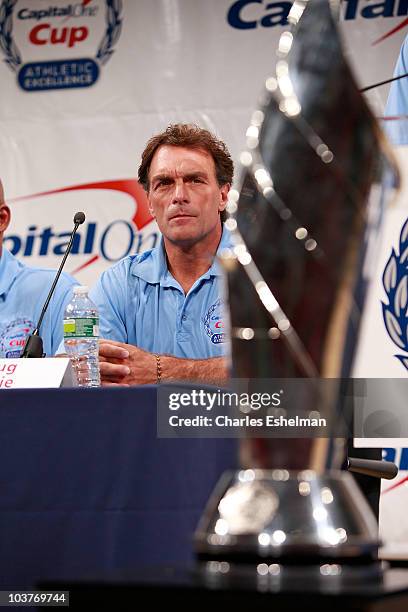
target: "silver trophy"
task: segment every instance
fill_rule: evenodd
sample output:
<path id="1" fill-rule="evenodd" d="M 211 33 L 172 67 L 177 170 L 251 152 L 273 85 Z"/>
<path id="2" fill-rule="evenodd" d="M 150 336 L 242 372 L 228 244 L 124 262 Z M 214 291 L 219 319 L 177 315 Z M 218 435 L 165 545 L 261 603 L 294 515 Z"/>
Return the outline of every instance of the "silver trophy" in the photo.
<path id="1" fill-rule="evenodd" d="M 294 409 L 330 414 L 333 425 L 328 438 L 247 438 L 240 441 L 241 470 L 224 475 L 209 502 L 195 534 L 195 553 L 222 572 L 231 562 L 255 563 L 265 575 L 279 575 L 281 565 L 303 564 L 338 577 L 339 568 L 358 564 L 377 572 L 378 537 L 376 519 L 350 474 L 340 470 L 345 454 L 347 428 L 337 427 L 336 414 L 343 423 L 345 407 L 340 382 L 350 376 L 366 291 L 363 270 L 367 244 L 369 211 L 384 206 L 385 183 L 397 185 L 399 175 L 376 121 L 356 85 L 342 52 L 335 7 L 325 0 L 295 1 L 289 16 L 289 28 L 280 36 L 276 74 L 267 79 L 259 108 L 253 114 L 246 136 L 247 147 L 240 157 L 243 168 L 241 189 L 230 191 L 227 226 L 234 238 L 234 248 L 222 254 L 227 276 L 232 344 L 232 369 L 234 379 L 303 378 L 316 383 L 309 396 L 300 395 Z M 318 379 L 334 379 L 327 396 L 322 399 Z"/>

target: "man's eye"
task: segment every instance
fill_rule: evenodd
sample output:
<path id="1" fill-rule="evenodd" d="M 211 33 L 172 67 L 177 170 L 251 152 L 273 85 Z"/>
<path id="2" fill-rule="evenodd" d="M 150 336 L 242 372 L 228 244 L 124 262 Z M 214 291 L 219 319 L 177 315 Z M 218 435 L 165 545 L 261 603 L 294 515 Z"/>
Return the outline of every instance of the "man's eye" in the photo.
<path id="1" fill-rule="evenodd" d="M 197 183 L 202 183 L 203 181 L 202 179 L 198 177 L 194 177 L 192 180 L 192 182 Z"/>
<path id="2" fill-rule="evenodd" d="M 170 180 L 166 179 L 162 179 L 156 183 L 156 188 L 169 185 L 170 184 Z"/>

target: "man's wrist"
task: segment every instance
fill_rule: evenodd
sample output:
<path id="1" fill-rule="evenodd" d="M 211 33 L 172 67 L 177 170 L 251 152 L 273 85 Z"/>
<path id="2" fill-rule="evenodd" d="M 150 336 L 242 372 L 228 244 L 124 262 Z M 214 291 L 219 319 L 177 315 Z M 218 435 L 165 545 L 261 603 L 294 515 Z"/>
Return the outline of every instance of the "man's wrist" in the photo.
<path id="1" fill-rule="evenodd" d="M 159 354 L 155 354 L 156 364 L 156 383 L 159 384 L 161 383 L 162 377 L 162 372 L 161 357 Z"/>
<path id="2" fill-rule="evenodd" d="M 183 380 L 194 381 L 198 381 L 209 384 L 220 384 L 228 379 L 228 370 L 226 358 L 192 359 L 181 358 L 160 354 L 161 376 L 161 381 L 179 381 Z"/>

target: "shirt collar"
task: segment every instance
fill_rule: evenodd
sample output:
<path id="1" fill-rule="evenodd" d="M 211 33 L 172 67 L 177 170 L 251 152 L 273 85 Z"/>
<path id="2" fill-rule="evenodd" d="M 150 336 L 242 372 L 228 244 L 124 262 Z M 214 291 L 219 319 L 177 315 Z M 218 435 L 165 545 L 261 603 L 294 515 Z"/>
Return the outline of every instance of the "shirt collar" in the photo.
<path id="1" fill-rule="evenodd" d="M 6 249 L 3 246 L 2 254 L 0 258 L 0 295 L 6 295 L 15 279 L 22 264 Z"/>
<path id="2" fill-rule="evenodd" d="M 179 286 L 168 270 L 167 261 L 165 253 L 163 237 L 160 235 L 159 243 L 157 247 L 141 255 L 134 263 L 131 271 L 132 275 L 136 276 L 149 283 L 154 284 L 160 283 L 163 287 L 172 286 Z M 217 258 L 215 257 L 209 269 L 201 278 L 203 279 L 222 275 L 222 270 Z M 223 225 L 223 231 L 216 255 L 218 255 L 224 249 L 231 246 L 231 236 L 229 231 Z"/>

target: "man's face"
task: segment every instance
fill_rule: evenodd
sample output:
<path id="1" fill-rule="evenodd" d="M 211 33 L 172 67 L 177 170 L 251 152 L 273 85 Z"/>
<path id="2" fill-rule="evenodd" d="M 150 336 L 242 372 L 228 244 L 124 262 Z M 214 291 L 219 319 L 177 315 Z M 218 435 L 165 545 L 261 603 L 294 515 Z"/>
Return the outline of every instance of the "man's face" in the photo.
<path id="1" fill-rule="evenodd" d="M 217 182 L 213 158 L 205 150 L 174 146 L 163 145 L 159 147 L 152 159 L 149 172 L 149 191 L 148 195 L 150 212 L 155 217 L 161 232 L 168 240 L 176 244 L 192 245 L 203 239 L 213 232 L 218 232 L 220 227 L 220 211 L 224 210 L 227 203 L 227 196 L 230 186 L 226 185 L 220 187 Z"/>

